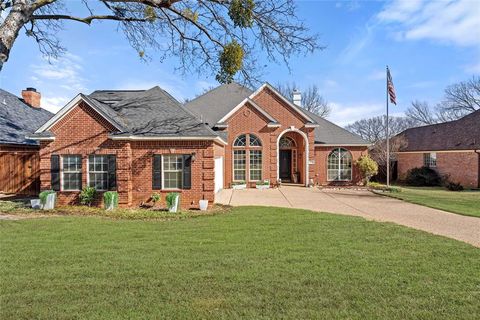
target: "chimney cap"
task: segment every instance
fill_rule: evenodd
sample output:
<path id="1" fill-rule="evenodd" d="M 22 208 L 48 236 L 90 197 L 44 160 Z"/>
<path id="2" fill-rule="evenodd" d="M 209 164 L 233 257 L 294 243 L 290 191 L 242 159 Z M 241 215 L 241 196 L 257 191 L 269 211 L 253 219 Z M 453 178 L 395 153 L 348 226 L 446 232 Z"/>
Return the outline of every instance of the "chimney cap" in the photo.
<path id="1" fill-rule="evenodd" d="M 37 92 L 36 88 L 32 87 L 28 87 L 24 90 L 27 91 Z"/>

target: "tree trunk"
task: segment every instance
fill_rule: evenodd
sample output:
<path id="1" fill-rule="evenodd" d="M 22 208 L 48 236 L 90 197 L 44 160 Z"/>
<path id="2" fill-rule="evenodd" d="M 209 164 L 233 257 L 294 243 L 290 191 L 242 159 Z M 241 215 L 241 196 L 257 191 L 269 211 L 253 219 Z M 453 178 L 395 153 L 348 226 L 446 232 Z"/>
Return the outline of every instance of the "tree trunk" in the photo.
<path id="1" fill-rule="evenodd" d="M 11 9 L 7 16 L 3 22 L 0 26 L 0 71 L 3 66 L 3 63 L 7 61 L 9 57 L 10 51 L 15 41 L 18 36 L 20 29 L 29 21 L 33 11 L 32 7 L 29 5 L 27 0 L 19 0 L 14 2 L 14 4 Z"/>

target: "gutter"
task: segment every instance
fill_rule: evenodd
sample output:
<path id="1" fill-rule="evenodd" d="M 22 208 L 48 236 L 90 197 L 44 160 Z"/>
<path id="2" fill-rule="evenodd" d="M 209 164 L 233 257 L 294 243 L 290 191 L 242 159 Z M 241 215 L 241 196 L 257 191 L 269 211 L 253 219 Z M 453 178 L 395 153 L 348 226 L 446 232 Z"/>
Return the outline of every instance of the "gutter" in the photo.
<path id="1" fill-rule="evenodd" d="M 228 143 L 221 138 L 217 136 L 196 136 L 190 137 L 184 136 L 180 137 L 176 136 L 161 137 L 155 136 L 139 136 L 133 135 L 125 136 L 109 135 L 108 137 L 113 140 L 118 140 L 141 141 L 176 141 L 181 140 L 186 141 L 184 140 L 197 141 L 215 141 L 225 145 Z"/>

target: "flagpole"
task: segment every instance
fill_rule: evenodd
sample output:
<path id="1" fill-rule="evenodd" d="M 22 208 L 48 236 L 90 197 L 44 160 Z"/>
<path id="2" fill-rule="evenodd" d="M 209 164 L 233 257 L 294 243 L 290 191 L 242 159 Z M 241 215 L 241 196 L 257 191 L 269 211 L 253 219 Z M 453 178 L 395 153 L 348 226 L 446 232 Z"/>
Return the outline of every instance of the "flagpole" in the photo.
<path id="1" fill-rule="evenodd" d="M 386 154 L 387 152 L 386 159 L 386 169 L 387 167 L 386 174 L 386 184 L 388 188 L 390 184 L 390 158 L 389 151 L 390 153 L 389 142 L 389 101 L 388 80 L 388 66 L 387 64 L 386 71 Z"/>

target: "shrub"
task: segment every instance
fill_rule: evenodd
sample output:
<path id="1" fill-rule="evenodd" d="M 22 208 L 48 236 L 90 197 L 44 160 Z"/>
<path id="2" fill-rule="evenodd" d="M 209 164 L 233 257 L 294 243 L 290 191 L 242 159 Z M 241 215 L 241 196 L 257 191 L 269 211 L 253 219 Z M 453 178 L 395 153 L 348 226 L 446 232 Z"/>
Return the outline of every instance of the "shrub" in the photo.
<path id="1" fill-rule="evenodd" d="M 438 186 L 441 182 L 441 178 L 438 173 L 434 170 L 430 168 L 426 167 L 422 167 L 420 168 L 414 168 L 408 171 L 407 174 L 406 181 L 405 181 L 408 185 L 415 186 Z"/>
<path id="2" fill-rule="evenodd" d="M 104 205 L 105 209 L 110 208 L 110 207 L 117 208 L 118 206 L 118 193 L 115 191 L 107 191 L 109 192 L 105 192 L 103 196 L 104 198 Z M 113 203 L 113 207 L 112 205 Z"/>
<path id="3" fill-rule="evenodd" d="M 161 196 L 157 193 L 153 193 L 151 197 L 152 201 L 154 205 L 159 201 L 161 200 Z"/>
<path id="4" fill-rule="evenodd" d="M 448 182 L 445 186 L 447 190 L 452 191 L 460 191 L 464 190 L 463 186 L 460 183 Z"/>
<path id="5" fill-rule="evenodd" d="M 93 187 L 91 187 L 85 186 L 80 193 L 79 198 L 80 198 L 80 202 L 82 205 L 86 205 L 91 206 L 91 205 L 94 200 L 96 193 L 96 189 Z"/>
<path id="6" fill-rule="evenodd" d="M 169 209 L 173 207 L 175 199 L 175 198 L 179 196 L 179 194 L 175 192 L 170 192 L 172 193 L 168 193 L 165 200 L 166 200 L 167 207 L 169 208 Z"/>
<path id="7" fill-rule="evenodd" d="M 387 187 L 386 185 L 376 182 L 369 182 L 367 185 L 370 189 L 383 191 L 388 192 L 397 193 L 402 191 L 403 190 L 399 187 L 392 187 L 394 186 Z"/>
<path id="8" fill-rule="evenodd" d="M 47 204 L 46 203 L 47 198 L 49 194 L 55 193 L 55 191 L 53 190 L 47 190 L 40 192 L 39 196 L 40 202 L 43 205 Z"/>
<path id="9" fill-rule="evenodd" d="M 239 185 L 243 185 L 247 183 L 244 181 L 237 181 L 230 183 L 233 185 L 231 186 Z"/>
<path id="10" fill-rule="evenodd" d="M 372 177 L 378 173 L 378 164 L 368 155 L 362 155 L 356 162 L 357 165 L 364 179 L 365 184 L 369 184 L 368 183 Z"/>

